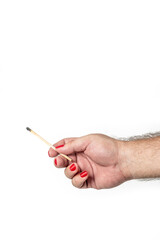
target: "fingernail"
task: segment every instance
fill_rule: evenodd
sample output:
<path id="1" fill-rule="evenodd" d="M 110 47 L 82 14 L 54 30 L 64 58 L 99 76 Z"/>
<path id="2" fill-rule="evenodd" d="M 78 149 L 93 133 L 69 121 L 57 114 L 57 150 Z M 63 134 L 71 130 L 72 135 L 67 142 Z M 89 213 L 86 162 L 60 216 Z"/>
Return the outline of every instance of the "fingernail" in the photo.
<path id="1" fill-rule="evenodd" d="M 80 175 L 82 178 L 87 176 L 88 175 L 87 171 L 83 171 Z"/>
<path id="2" fill-rule="evenodd" d="M 63 147 L 65 145 L 60 145 L 55 148 L 58 148 Z"/>
<path id="3" fill-rule="evenodd" d="M 50 157 L 49 150 L 48 152 L 48 156 Z"/>
<path id="4" fill-rule="evenodd" d="M 70 165 L 70 169 L 71 171 L 75 171 L 76 170 L 76 166 L 77 165 L 74 164 Z"/>
<path id="5" fill-rule="evenodd" d="M 54 162 L 57 167 L 57 159 L 55 157 Z"/>

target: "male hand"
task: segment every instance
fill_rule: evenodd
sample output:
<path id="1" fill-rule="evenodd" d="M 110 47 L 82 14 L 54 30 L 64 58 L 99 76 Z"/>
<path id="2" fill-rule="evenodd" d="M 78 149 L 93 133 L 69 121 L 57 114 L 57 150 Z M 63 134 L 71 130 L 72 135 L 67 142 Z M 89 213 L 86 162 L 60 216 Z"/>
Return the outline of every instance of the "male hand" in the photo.
<path id="1" fill-rule="evenodd" d="M 81 137 L 75 138 L 67 138 L 60 141 L 54 144 L 58 152 L 54 151 L 51 147 L 48 152 L 50 157 L 57 157 L 54 159 L 54 163 L 57 168 L 65 168 L 65 174 L 68 178 L 72 179 L 72 183 L 75 187 L 80 188 L 93 188 L 97 189 L 108 188 L 114 187 L 124 182 L 129 177 L 125 173 L 125 167 L 123 170 L 123 162 L 121 157 L 123 154 L 121 153 L 122 149 L 123 142 L 112 138 L 102 134 L 92 134 Z M 69 162 L 57 153 L 61 153 L 68 155 L 74 161 Z"/>

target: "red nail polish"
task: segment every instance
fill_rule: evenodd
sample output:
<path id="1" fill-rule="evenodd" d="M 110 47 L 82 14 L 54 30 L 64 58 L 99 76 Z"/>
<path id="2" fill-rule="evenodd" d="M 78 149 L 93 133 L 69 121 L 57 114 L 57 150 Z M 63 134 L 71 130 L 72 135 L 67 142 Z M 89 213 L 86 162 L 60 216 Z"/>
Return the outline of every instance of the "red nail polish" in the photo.
<path id="1" fill-rule="evenodd" d="M 55 148 L 58 148 L 63 147 L 65 145 L 60 145 Z"/>
<path id="2" fill-rule="evenodd" d="M 48 152 L 48 156 L 50 157 L 49 150 Z"/>
<path id="3" fill-rule="evenodd" d="M 76 170 L 76 166 L 77 165 L 74 164 L 70 165 L 70 169 L 71 171 L 75 171 Z"/>
<path id="4" fill-rule="evenodd" d="M 88 175 L 87 171 L 83 171 L 80 175 L 82 178 L 87 176 Z"/>
<path id="5" fill-rule="evenodd" d="M 57 167 L 57 159 L 55 157 L 54 162 Z"/>

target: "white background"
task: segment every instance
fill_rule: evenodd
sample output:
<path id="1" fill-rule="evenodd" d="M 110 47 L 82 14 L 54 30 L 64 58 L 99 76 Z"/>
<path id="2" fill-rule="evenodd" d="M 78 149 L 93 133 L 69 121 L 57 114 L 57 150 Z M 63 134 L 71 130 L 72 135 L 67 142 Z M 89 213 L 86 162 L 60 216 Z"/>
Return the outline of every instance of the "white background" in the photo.
<path id="1" fill-rule="evenodd" d="M 56 169 L 48 155 L 48 146 L 25 130 L 28 125 L 52 143 L 66 137 L 80 136 L 90 133 L 102 133 L 117 137 L 126 137 L 160 130 L 159 96 L 160 76 L 160 1 L 137 0 L 133 1 L 110 1 L 68 0 L 62 1 L 36 0 L 19 1 L 0 0 L 0 122 L 1 126 L 0 137 L 0 240 L 69 239 L 91 239 L 130 240 L 135 239 L 156 240 L 160 238 L 159 222 L 160 208 L 160 180 L 147 182 L 141 181 L 131 181 L 113 189 L 103 190 L 98 191 L 93 189 L 81 190 L 74 188 L 69 180 L 64 177 L 63 169 Z"/>

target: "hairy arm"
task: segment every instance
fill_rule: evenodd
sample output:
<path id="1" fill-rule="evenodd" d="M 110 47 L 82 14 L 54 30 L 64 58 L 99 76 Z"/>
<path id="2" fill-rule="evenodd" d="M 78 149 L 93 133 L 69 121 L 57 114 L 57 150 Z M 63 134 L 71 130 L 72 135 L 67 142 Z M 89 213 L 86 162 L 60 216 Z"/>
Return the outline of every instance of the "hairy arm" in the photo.
<path id="1" fill-rule="evenodd" d="M 144 135 L 146 136 L 140 136 L 132 138 L 131 138 L 127 141 L 122 141 L 121 144 L 121 153 L 120 151 L 121 159 L 121 164 L 123 171 L 124 174 L 127 179 L 131 179 L 150 178 L 159 178 L 160 176 L 160 132 L 157 132 L 159 133 Z"/>

